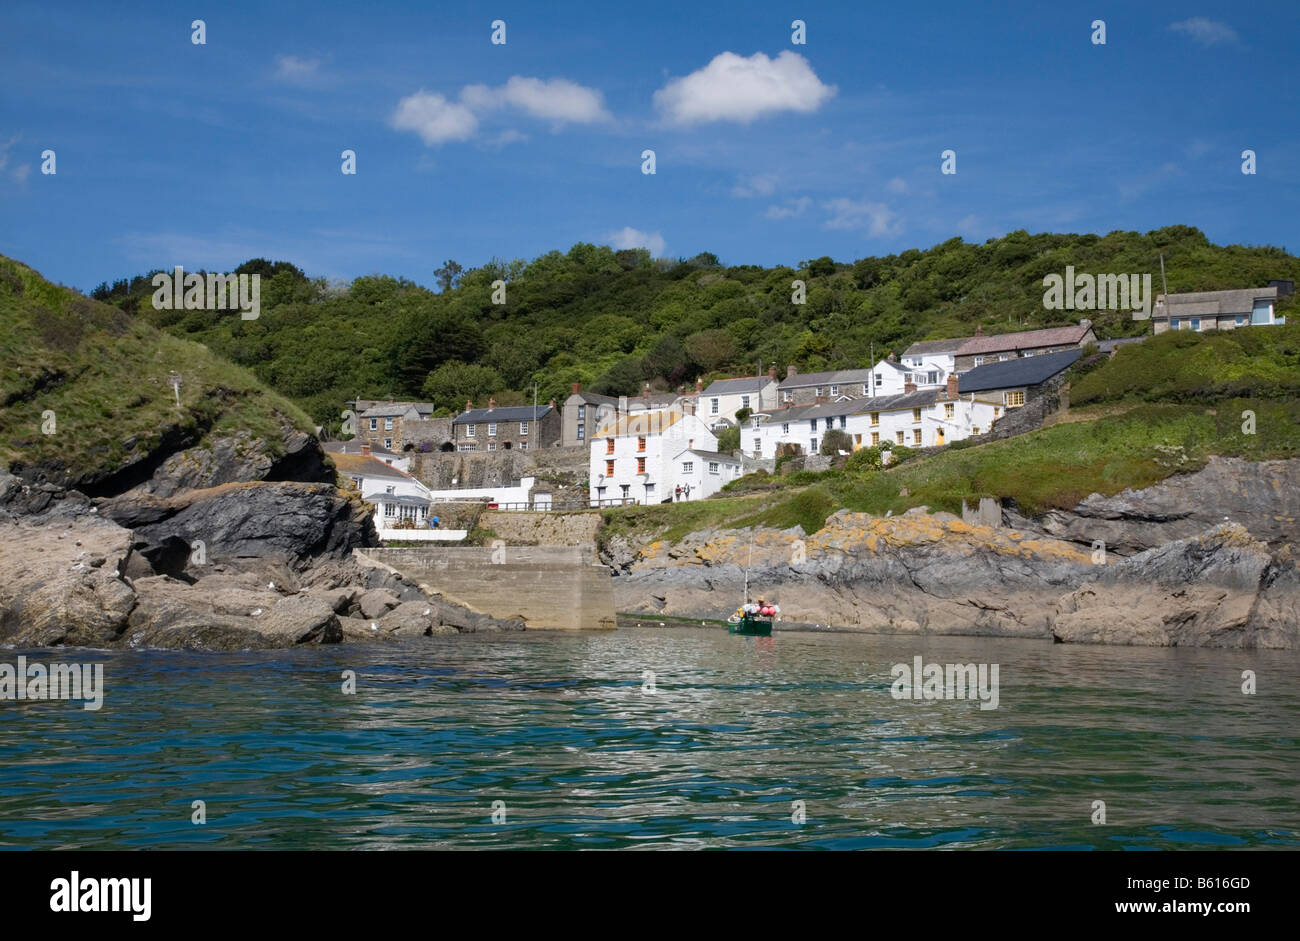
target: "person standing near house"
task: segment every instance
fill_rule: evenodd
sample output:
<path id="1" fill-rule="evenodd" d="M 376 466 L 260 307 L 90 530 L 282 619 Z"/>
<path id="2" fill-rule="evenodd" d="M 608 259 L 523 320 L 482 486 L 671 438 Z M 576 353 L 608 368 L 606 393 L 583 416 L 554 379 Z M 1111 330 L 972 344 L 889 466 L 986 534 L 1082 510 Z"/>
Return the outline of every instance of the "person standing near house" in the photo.
<path id="1" fill-rule="evenodd" d="M 440 525 L 440 518 L 436 515 L 431 518 L 430 523 L 432 529 L 439 529 Z"/>
<path id="2" fill-rule="evenodd" d="M 691 488 L 688 482 L 687 484 L 684 485 L 683 496 L 685 500 L 689 500 Z"/>
<path id="3" fill-rule="evenodd" d="M 682 487 L 679 483 L 675 488 L 674 495 L 674 501 L 676 502 L 681 500 L 682 492 Z"/>

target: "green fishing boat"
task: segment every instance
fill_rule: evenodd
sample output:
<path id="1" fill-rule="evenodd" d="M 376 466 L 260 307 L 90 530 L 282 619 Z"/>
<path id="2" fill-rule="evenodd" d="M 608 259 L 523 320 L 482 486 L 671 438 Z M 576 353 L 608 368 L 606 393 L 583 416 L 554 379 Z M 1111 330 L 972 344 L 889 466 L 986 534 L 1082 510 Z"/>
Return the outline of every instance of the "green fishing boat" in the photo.
<path id="1" fill-rule="evenodd" d="M 771 636 L 773 623 L 773 617 L 744 612 L 738 619 L 733 615 L 728 622 L 728 633 L 749 636 Z"/>

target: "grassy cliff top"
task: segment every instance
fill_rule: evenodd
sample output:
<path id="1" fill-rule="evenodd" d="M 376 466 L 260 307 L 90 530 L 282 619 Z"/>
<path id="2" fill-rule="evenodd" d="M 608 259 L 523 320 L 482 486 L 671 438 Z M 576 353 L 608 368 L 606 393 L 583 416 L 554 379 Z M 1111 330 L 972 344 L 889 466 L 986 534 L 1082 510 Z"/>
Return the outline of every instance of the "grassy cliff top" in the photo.
<path id="1" fill-rule="evenodd" d="M 263 386 L 248 371 L 223 360 L 198 343 L 173 337 L 114 307 L 49 282 L 27 266 L 0 255 L 0 468 L 46 464 L 66 466 L 70 477 L 103 476 L 170 441 L 199 443 L 211 436 L 244 431 L 262 440 L 269 455 L 280 451 L 286 429 L 311 430 L 312 425 L 303 410 Z M 182 377 L 179 408 L 169 377 L 174 373 Z"/>

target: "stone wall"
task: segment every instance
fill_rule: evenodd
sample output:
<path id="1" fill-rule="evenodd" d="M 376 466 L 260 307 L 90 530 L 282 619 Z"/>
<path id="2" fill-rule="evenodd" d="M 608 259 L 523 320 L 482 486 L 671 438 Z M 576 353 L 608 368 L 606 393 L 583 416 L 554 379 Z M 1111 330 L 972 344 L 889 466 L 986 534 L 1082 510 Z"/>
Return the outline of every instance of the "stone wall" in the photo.
<path id="1" fill-rule="evenodd" d="M 594 550 L 570 546 L 500 547 L 421 546 L 412 547 L 356 550 L 366 558 L 389 567 L 444 597 L 473 611 L 498 617 L 521 618 L 529 629 L 599 630 L 615 627 L 614 597 L 610 568 L 594 562 Z"/>
<path id="2" fill-rule="evenodd" d="M 571 447 L 521 451 L 516 449 L 495 451 L 411 453 L 410 473 L 433 490 L 485 488 L 507 486 L 513 481 L 529 476 L 537 477 L 534 491 L 552 493 L 552 504 L 557 507 L 586 507 L 588 500 L 587 480 L 589 471 L 587 447 Z"/>
<path id="3" fill-rule="evenodd" d="M 540 545 L 586 547 L 594 545 L 601 518 L 599 510 L 593 510 L 570 513 L 514 511 L 489 511 L 484 513 L 478 522 L 480 526 L 491 531 L 511 546 L 536 546 Z"/>

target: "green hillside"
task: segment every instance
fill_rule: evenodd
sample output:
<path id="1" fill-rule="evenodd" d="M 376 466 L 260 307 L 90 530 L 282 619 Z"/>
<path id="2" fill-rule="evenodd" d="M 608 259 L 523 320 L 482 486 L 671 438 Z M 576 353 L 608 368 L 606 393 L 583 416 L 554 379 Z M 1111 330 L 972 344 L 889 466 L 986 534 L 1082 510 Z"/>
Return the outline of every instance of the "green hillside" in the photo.
<path id="1" fill-rule="evenodd" d="M 207 436 L 244 430 L 265 440 L 268 453 L 277 453 L 285 424 L 310 431 L 309 416 L 286 399 L 266 389 L 249 371 L 218 358 L 202 345 L 161 332 L 145 320 L 47 281 L 23 264 L 0 255 L 0 467 L 42 468 L 51 479 L 77 482 L 90 491 L 125 465 L 168 446 L 201 443 Z M 181 375 L 180 408 L 168 376 Z"/>
<path id="2" fill-rule="evenodd" d="M 1273 247 L 1215 246 L 1195 227 L 1174 226 L 1146 233 L 1116 232 L 1100 236 L 1017 232 L 977 245 L 954 238 L 928 249 L 842 263 L 824 257 L 789 267 L 726 266 L 708 252 L 689 260 L 652 260 L 646 252 L 581 244 L 528 261 L 497 262 L 461 273 L 452 262 L 439 269 L 442 292 L 377 274 L 341 286 L 310 279 L 291 264 L 253 261 L 236 270 L 263 274 L 262 316 L 246 322 L 217 311 L 154 311 L 148 275 L 102 285 L 93 293 L 174 335 L 199 340 L 305 407 L 319 424 L 337 423 L 343 402 L 356 396 L 430 399 L 447 413 L 493 394 L 501 405 L 531 400 L 534 382 L 541 400 L 566 396 L 571 382 L 611 394 L 636 393 L 646 381 L 665 389 L 711 377 L 795 364 L 803 371 L 856 366 L 921 339 L 969 335 L 980 324 L 985 332 L 1002 332 L 1093 319 L 1102 337 L 1138 334 L 1148 327 L 1125 312 L 1044 311 L 1042 278 L 1072 265 L 1079 273 L 1152 273 L 1152 290 L 1160 291 L 1160 256 L 1164 254 L 1169 290 L 1185 291 L 1258 286 L 1273 278 L 1300 279 L 1300 259 Z M 790 302 L 795 278 L 807 282 L 806 304 Z M 492 304 L 492 282 L 507 281 L 506 304 Z"/>

